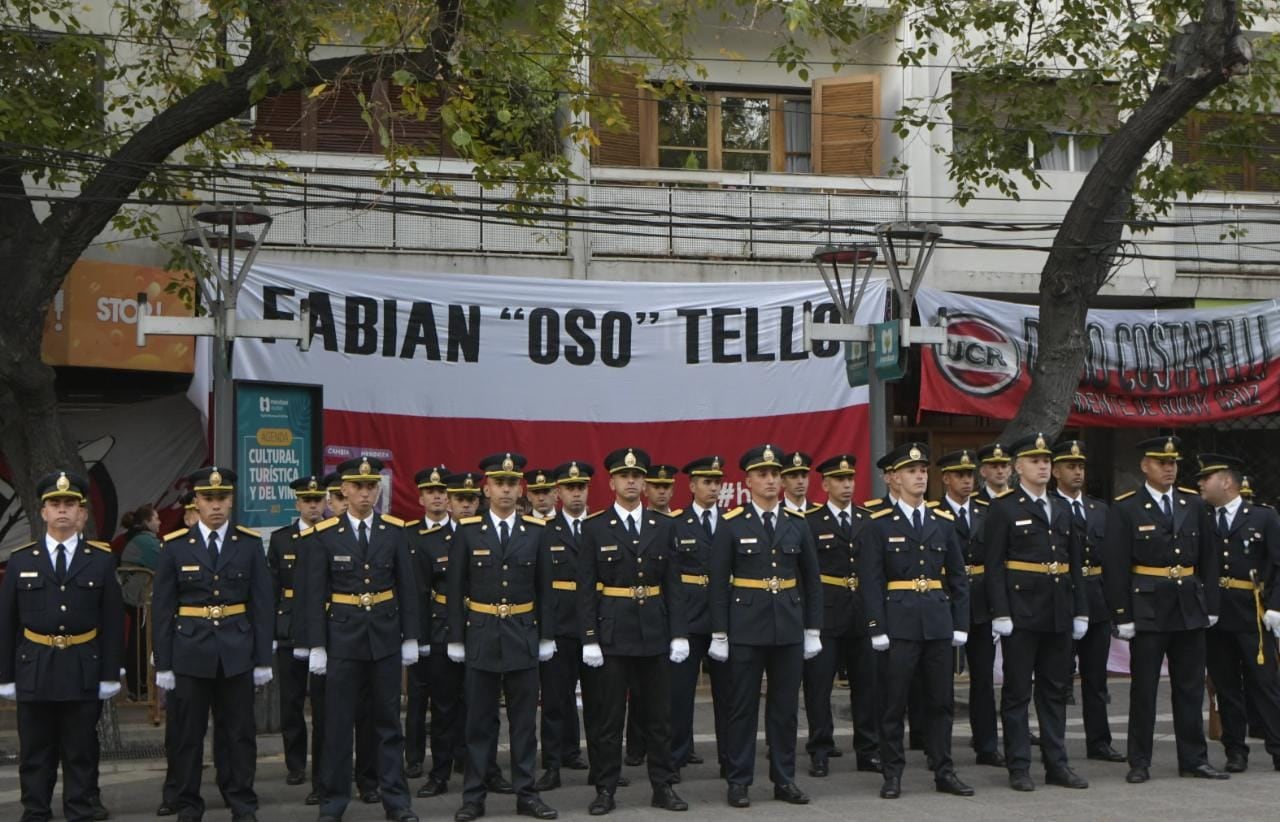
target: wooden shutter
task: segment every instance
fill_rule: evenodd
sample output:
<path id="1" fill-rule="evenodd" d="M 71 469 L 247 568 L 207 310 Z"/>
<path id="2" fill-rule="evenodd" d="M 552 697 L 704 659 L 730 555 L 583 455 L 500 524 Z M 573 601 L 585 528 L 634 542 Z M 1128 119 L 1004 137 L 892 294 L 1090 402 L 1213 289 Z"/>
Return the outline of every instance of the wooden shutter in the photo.
<path id="1" fill-rule="evenodd" d="M 304 126 L 303 103 L 302 92 L 294 90 L 262 99 L 256 106 L 256 112 L 253 134 L 253 138 L 269 143 L 277 150 L 301 150 Z"/>
<path id="2" fill-rule="evenodd" d="M 827 78 L 816 80 L 813 85 L 812 165 L 815 173 L 832 175 L 877 176 L 880 172 L 879 142 L 880 124 L 879 120 L 880 102 L 879 78 L 876 74 L 844 78 Z"/>
<path id="3" fill-rule="evenodd" d="M 639 86 L 640 79 L 637 74 L 619 70 L 605 69 L 593 73 L 593 87 L 596 93 L 615 100 L 625 122 L 609 123 L 592 123 L 599 141 L 593 153 L 593 163 L 600 165 L 637 167 L 647 165 L 656 165 L 656 135 L 652 118 L 652 102 Z"/>

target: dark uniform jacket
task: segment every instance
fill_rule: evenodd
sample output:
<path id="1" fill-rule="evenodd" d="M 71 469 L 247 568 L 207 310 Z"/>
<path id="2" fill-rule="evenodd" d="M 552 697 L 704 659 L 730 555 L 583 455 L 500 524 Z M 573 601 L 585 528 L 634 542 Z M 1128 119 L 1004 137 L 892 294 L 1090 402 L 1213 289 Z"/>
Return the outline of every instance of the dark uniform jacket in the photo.
<path id="1" fill-rule="evenodd" d="M 711 626 L 709 589 L 712 548 L 712 538 L 708 536 L 695 510 L 691 506 L 674 517 L 676 545 L 675 557 L 681 579 L 680 590 L 684 597 L 685 611 L 689 635 L 709 635 L 712 630 Z M 723 527 L 723 515 L 717 511 L 715 516 L 716 528 Z"/>
<path id="2" fill-rule="evenodd" d="M 300 540 L 309 555 L 305 563 L 307 578 L 304 591 L 306 597 L 307 637 L 312 647 L 324 647 L 331 657 L 355 660 L 378 660 L 399 652 L 402 641 L 418 639 L 420 628 L 416 573 L 411 563 L 403 521 L 389 515 L 373 514 L 367 551 L 361 547 L 350 515 L 326 519 Z M 392 592 L 391 599 L 366 605 L 333 602 L 333 595 L 377 595 Z"/>
<path id="3" fill-rule="evenodd" d="M 549 616 L 555 636 L 578 639 L 582 633 L 577 590 L 578 565 L 580 546 L 578 538 L 574 536 L 572 524 L 563 512 L 558 512 L 556 516 L 548 521 L 543 531 L 543 540 L 548 557 L 553 583 Z M 585 521 L 580 528 L 586 528 Z"/>
<path id="4" fill-rule="evenodd" d="M 275 601 L 274 637 L 280 647 L 294 646 L 294 623 L 304 621 L 304 609 L 298 596 L 296 584 L 302 575 L 299 549 L 301 532 L 296 519 L 287 526 L 278 529 L 272 533 L 269 542 L 267 558 Z"/>
<path id="5" fill-rule="evenodd" d="M 59 584 L 44 540 L 15 549 L 10 556 L 0 592 L 0 683 L 15 683 L 18 702 L 98 700 L 99 682 L 118 680 L 122 656 L 124 615 L 120 587 L 115 576 L 116 560 L 106 543 L 91 543 L 81 538 L 65 543 L 69 559 L 65 580 Z M 76 636 L 97 629 L 98 635 L 92 640 L 60 649 L 25 638 L 24 629 L 47 636 Z"/>
<path id="6" fill-rule="evenodd" d="M 1117 497 L 1109 512 L 1104 547 L 1104 584 L 1108 603 L 1117 624 L 1134 623 L 1137 630 L 1154 631 L 1188 630 L 1207 627 L 1209 615 L 1220 614 L 1219 553 L 1214 551 L 1209 515 L 1199 496 L 1187 489 L 1171 489 L 1172 521 L 1163 514 L 1145 487 Z M 1176 576 L 1151 576 L 1132 573 L 1135 565 L 1161 568 L 1194 567 L 1194 574 Z"/>
<path id="7" fill-rule="evenodd" d="M 823 622 L 823 599 L 814 542 L 803 515 L 780 508 L 771 541 L 753 504 L 723 514 L 713 541 L 710 602 L 713 633 L 728 633 L 731 643 L 764 646 L 803 643 L 805 629 L 821 629 Z M 755 580 L 795 580 L 797 586 L 776 591 L 735 586 L 731 582 L 734 577 Z"/>
<path id="8" fill-rule="evenodd" d="M 550 565 L 547 553 L 540 550 L 544 526 L 542 519 L 530 516 L 517 516 L 506 548 L 502 546 L 492 516 L 487 514 L 461 519 L 452 540 L 448 572 L 449 642 L 466 644 L 466 663 L 478 670 L 497 673 L 524 670 L 538 665 L 538 641 L 553 638 Z M 470 609 L 468 601 L 490 606 L 522 606 L 532 602 L 532 612 L 506 615 L 488 614 Z"/>
<path id="9" fill-rule="evenodd" d="M 1273 509 L 1243 502 L 1237 509 L 1226 535 L 1219 534 L 1216 524 L 1216 515 L 1212 515 L 1213 542 L 1221 559 L 1220 580 L 1258 581 L 1263 583 L 1262 610 L 1280 610 L 1280 592 L 1277 588 L 1280 579 L 1280 518 Z M 1221 590 L 1221 616 L 1216 628 L 1224 631 L 1257 633 L 1258 623 L 1254 593 L 1250 590 L 1229 587 Z"/>
<path id="10" fill-rule="evenodd" d="M 420 593 L 420 623 L 419 640 L 421 644 L 444 645 L 448 643 L 448 611 L 447 576 L 454 531 L 452 521 L 447 519 L 440 525 L 424 522 L 410 524 L 409 547 L 416 569 L 417 586 Z"/>
<path id="11" fill-rule="evenodd" d="M 1111 612 L 1106 604 L 1103 575 L 1089 570 L 1094 569 L 1101 570 L 1104 564 L 1103 549 L 1105 541 L 1108 507 L 1105 502 L 1084 494 L 1081 501 L 1085 514 L 1085 526 L 1082 537 L 1082 573 L 1088 604 L 1088 615 L 1091 625 L 1111 622 Z M 1060 501 L 1070 509 L 1071 501 L 1056 493 L 1053 498 L 1055 503 Z"/>
<path id="12" fill-rule="evenodd" d="M 861 566 L 868 635 L 873 636 L 884 634 L 892 639 L 915 640 L 951 640 L 954 631 L 967 631 L 969 624 L 969 585 L 964 566 L 964 559 L 949 513 L 930 508 L 924 515 L 920 534 L 899 508 L 895 506 L 873 513 L 862 558 Z M 932 590 L 888 590 L 888 582 L 921 580 L 940 580 L 943 588 Z"/>
<path id="13" fill-rule="evenodd" d="M 1012 617 L 1015 628 L 1047 632 L 1071 632 L 1073 617 L 1088 615 L 1088 605 L 1081 572 L 1083 534 L 1075 526 L 1067 505 L 1046 493 L 1050 508 L 1048 520 L 1040 506 L 1020 487 L 990 504 L 985 527 L 986 561 L 985 585 L 992 618 Z M 1037 566 L 1069 567 L 1068 573 L 1048 573 L 1007 568 L 1009 562 L 1030 563 Z"/>
<path id="14" fill-rule="evenodd" d="M 689 636 L 675 550 L 675 532 L 673 518 L 664 514 L 637 508 L 639 536 L 632 537 L 612 504 L 611 506 L 590 516 L 584 524 L 578 576 L 578 601 L 582 617 L 582 643 L 599 643 L 604 653 L 619 656 L 654 656 L 667 654 L 671 638 Z M 596 586 L 631 589 L 638 592 L 643 588 L 661 588 L 657 595 L 608 596 Z"/>
<path id="15" fill-rule="evenodd" d="M 166 535 L 153 582 L 153 632 L 156 669 L 192 677 L 213 678 L 220 672 L 229 678 L 259 667 L 270 667 L 272 658 L 272 639 L 275 628 L 275 598 L 261 538 L 256 532 L 232 523 L 227 526 L 215 566 L 198 524 Z M 244 603 L 246 612 L 214 619 L 198 616 L 181 616 L 181 607 L 227 606 Z"/>
<path id="16" fill-rule="evenodd" d="M 969 578 L 970 618 L 971 625 L 984 625 L 991 622 L 992 618 L 985 587 L 986 559 L 985 528 L 989 507 L 986 497 L 975 493 L 969 497 L 968 522 L 963 522 L 954 515 L 950 502 L 944 498 L 937 505 L 939 510 L 953 515 L 953 526 L 962 551 Z"/>
<path id="17" fill-rule="evenodd" d="M 855 506 L 849 506 L 850 526 L 847 534 L 828 504 L 810 508 L 805 516 L 815 545 L 822 590 L 823 614 L 822 635 L 835 637 L 850 636 L 862 637 L 866 635 L 866 619 L 860 586 L 859 564 L 865 540 L 865 532 L 870 523 L 870 514 Z"/>

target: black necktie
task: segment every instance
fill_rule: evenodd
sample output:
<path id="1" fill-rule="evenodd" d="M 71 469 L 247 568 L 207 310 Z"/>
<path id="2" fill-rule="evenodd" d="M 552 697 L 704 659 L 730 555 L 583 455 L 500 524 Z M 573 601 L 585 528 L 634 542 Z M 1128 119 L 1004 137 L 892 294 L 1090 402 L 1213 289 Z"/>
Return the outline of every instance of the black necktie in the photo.
<path id="1" fill-rule="evenodd" d="M 508 523 L 503 519 L 499 524 L 499 541 L 501 546 L 505 548 L 509 544 L 510 533 Z"/>
<path id="2" fill-rule="evenodd" d="M 1046 498 L 1040 498 L 1037 502 L 1046 521 L 1050 519 L 1048 502 Z"/>
<path id="3" fill-rule="evenodd" d="M 774 513 L 771 511 L 763 513 L 765 529 L 771 541 L 774 536 Z"/>
<path id="4" fill-rule="evenodd" d="M 638 531 L 634 516 L 629 513 L 626 518 L 626 527 L 629 534 L 634 538 L 638 538 Z"/>
<path id="5" fill-rule="evenodd" d="M 208 548 L 212 562 L 216 566 L 219 557 L 218 534 L 216 531 L 211 531 L 208 542 Z"/>
<path id="6" fill-rule="evenodd" d="M 1082 524 L 1086 522 L 1083 508 L 1080 500 L 1072 501 L 1073 516 Z"/>
<path id="7" fill-rule="evenodd" d="M 64 544 L 58 542 L 56 549 L 55 570 L 57 579 L 60 583 L 64 580 L 66 571 L 66 549 Z"/>
<path id="8" fill-rule="evenodd" d="M 848 537 L 850 529 L 849 511 L 841 511 L 839 515 L 840 524 L 843 531 L 844 536 Z"/>
<path id="9" fill-rule="evenodd" d="M 573 530 L 575 539 L 581 538 L 581 520 L 575 519 L 573 522 Z"/>
<path id="10" fill-rule="evenodd" d="M 1167 518 L 1172 519 L 1172 513 L 1170 497 L 1168 494 L 1164 494 L 1161 498 L 1162 509 L 1164 514 Z"/>
<path id="11" fill-rule="evenodd" d="M 922 516 L 920 510 L 918 509 L 913 509 L 912 522 L 917 533 L 922 532 Z"/>
<path id="12" fill-rule="evenodd" d="M 714 533 L 711 521 L 711 511 L 709 509 L 702 511 L 701 520 L 702 526 L 709 540 L 713 538 Z"/>
<path id="13" fill-rule="evenodd" d="M 966 532 L 969 530 L 969 524 L 967 512 L 967 508 L 963 506 L 957 510 L 957 515 L 960 523 Z"/>
<path id="14" fill-rule="evenodd" d="M 367 552 L 369 547 L 368 530 L 366 523 L 362 520 L 359 524 L 358 529 L 358 541 L 361 549 Z"/>
<path id="15" fill-rule="evenodd" d="M 1222 506 L 1219 510 L 1218 524 L 1217 524 L 1220 535 L 1225 536 L 1229 533 L 1229 524 L 1227 516 L 1227 508 Z"/>

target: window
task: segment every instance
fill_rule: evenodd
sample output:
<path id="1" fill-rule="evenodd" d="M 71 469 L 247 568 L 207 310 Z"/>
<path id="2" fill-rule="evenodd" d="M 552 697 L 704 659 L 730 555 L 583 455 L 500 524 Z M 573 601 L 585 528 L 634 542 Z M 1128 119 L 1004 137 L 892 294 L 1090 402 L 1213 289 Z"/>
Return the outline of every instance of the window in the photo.
<path id="1" fill-rule="evenodd" d="M 1054 140 L 1052 146 L 1037 157 L 1034 153 L 1034 145 L 1028 141 L 1028 156 L 1034 157 L 1037 170 L 1044 171 L 1075 172 L 1088 172 L 1096 162 L 1101 150 L 1101 142 L 1089 141 L 1090 145 L 1086 148 L 1085 141 L 1076 135 L 1066 132 L 1053 132 L 1052 136 Z"/>
<path id="2" fill-rule="evenodd" d="M 720 169 L 731 171 L 783 171 L 786 164 L 785 153 L 774 151 L 790 142 L 794 156 L 808 158 L 810 152 L 808 123 L 797 136 L 787 134 L 786 104 L 798 102 L 775 94 L 756 94 L 722 91 L 705 92 L 705 101 L 663 100 L 657 102 L 657 158 L 659 168 Z"/>
<path id="3" fill-rule="evenodd" d="M 1280 115 L 1262 115 L 1262 137 L 1247 125 L 1229 115 L 1195 111 L 1187 120 L 1183 139 L 1174 138 L 1172 147 L 1174 163 L 1201 162 L 1214 173 L 1219 190 L 1269 192 L 1280 191 Z"/>

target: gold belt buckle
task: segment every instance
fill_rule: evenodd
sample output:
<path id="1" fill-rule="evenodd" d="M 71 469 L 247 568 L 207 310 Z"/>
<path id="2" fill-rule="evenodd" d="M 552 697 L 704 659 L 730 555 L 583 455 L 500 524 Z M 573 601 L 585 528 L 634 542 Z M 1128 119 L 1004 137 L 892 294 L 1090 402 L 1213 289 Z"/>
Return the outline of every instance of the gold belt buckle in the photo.
<path id="1" fill-rule="evenodd" d="M 637 601 L 639 605 L 644 603 L 647 597 L 645 586 L 641 585 L 633 586 L 631 590 L 633 599 Z"/>
<path id="2" fill-rule="evenodd" d="M 1225 589 L 1230 587 L 1230 577 L 1224 576 L 1220 578 L 1220 587 Z"/>
<path id="3" fill-rule="evenodd" d="M 781 581 L 776 575 L 765 580 L 768 591 L 772 594 L 776 595 L 781 588 Z"/>
<path id="4" fill-rule="evenodd" d="M 367 609 L 370 608 L 373 603 L 373 595 L 367 592 L 359 595 L 359 604 Z"/>
<path id="5" fill-rule="evenodd" d="M 222 620 L 224 611 L 223 606 L 219 605 L 207 606 L 208 618 L 214 620 Z"/>
<path id="6" fill-rule="evenodd" d="M 848 587 L 851 591 L 857 591 L 858 585 L 858 579 L 855 575 L 851 575 L 846 579 Z"/>
<path id="7" fill-rule="evenodd" d="M 924 577 L 921 577 L 914 580 L 914 586 L 916 592 L 924 593 L 928 591 L 928 579 Z"/>
<path id="8" fill-rule="evenodd" d="M 1046 566 L 1049 574 L 1057 576 L 1060 572 L 1060 565 L 1058 561 L 1050 561 Z"/>
<path id="9" fill-rule="evenodd" d="M 65 635 L 58 635 L 51 637 L 53 647 L 58 650 L 63 650 L 69 647 L 69 637 Z"/>
<path id="10" fill-rule="evenodd" d="M 1180 578 L 1182 573 L 1181 566 L 1176 565 L 1168 567 L 1168 577 L 1172 579 L 1176 579 Z"/>
<path id="11" fill-rule="evenodd" d="M 511 606 L 506 603 L 502 603 L 497 606 L 497 615 L 501 618 L 507 618 L 511 612 Z"/>

